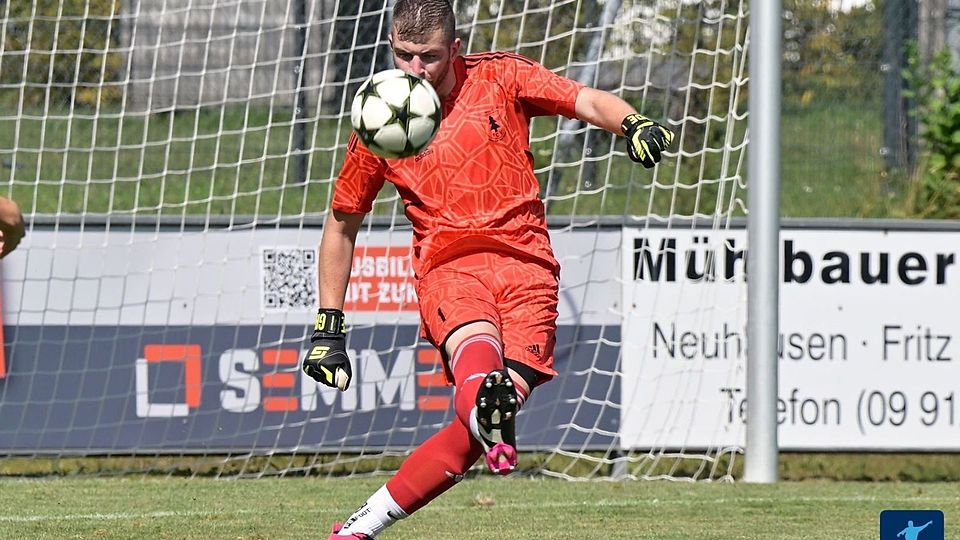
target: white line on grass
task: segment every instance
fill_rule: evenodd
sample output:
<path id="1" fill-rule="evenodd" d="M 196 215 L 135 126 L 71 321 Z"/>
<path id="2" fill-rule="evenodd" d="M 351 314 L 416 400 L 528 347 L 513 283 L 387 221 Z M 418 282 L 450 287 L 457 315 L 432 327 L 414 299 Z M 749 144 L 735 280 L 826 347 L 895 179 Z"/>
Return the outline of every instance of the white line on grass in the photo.
<path id="1" fill-rule="evenodd" d="M 565 508 L 600 507 L 616 507 L 670 505 L 734 504 L 743 503 L 784 503 L 788 504 L 801 502 L 849 502 L 854 503 L 871 502 L 887 504 L 898 504 L 908 502 L 922 502 L 933 503 L 960 502 L 960 497 L 884 497 L 862 496 L 825 496 L 823 497 L 746 497 L 703 499 L 662 499 L 658 498 L 646 499 L 634 499 L 596 500 L 525 503 L 507 502 L 502 503 L 512 509 Z M 462 511 L 463 507 L 459 505 L 440 504 L 429 506 L 440 510 L 451 510 Z M 495 500 L 493 505 L 497 504 Z"/>
<path id="2" fill-rule="evenodd" d="M 823 497 L 746 497 L 703 499 L 692 498 L 688 499 L 608 499 L 561 502 L 552 502 L 522 503 L 508 502 L 502 503 L 512 509 L 523 509 L 605 507 L 627 507 L 636 506 L 749 503 L 843 502 L 859 503 L 866 502 L 884 503 L 888 505 L 909 502 L 939 503 L 960 501 L 960 496 L 952 497 L 885 497 L 863 496 L 825 496 Z M 248 510 L 200 511 L 160 511 L 145 513 L 126 513 L 50 515 L 32 515 L 26 516 L 0 515 L 0 523 L 22 523 L 71 520 L 101 521 L 193 517 L 245 514 L 253 515 L 271 512 L 269 508 L 260 511 Z M 465 507 L 461 504 L 433 504 L 429 508 L 439 511 L 451 511 L 462 512 Z"/>
<path id="3" fill-rule="evenodd" d="M 160 511 L 145 513 L 101 513 L 54 515 L 29 515 L 25 516 L 7 515 L 0 515 L 0 523 L 22 523 L 71 520 L 106 521 L 113 520 L 128 520 L 175 517 L 201 517 L 218 515 L 247 514 L 256 513 L 248 510 L 228 510 L 226 511 Z"/>

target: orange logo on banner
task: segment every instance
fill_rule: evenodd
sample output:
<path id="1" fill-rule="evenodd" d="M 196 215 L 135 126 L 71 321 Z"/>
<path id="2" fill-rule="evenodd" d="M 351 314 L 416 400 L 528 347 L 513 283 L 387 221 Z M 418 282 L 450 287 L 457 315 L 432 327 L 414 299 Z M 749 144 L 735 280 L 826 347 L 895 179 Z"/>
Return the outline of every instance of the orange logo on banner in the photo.
<path id="1" fill-rule="evenodd" d="M 276 369 L 291 368 L 296 370 L 299 364 L 300 354 L 299 349 L 264 349 L 262 353 L 263 365 Z M 275 372 L 262 375 L 262 384 L 265 389 L 291 389 L 296 387 L 295 371 Z M 279 412 L 296 411 L 299 405 L 297 397 L 287 396 L 265 396 L 262 400 L 262 406 L 265 412 Z"/>
<path id="2" fill-rule="evenodd" d="M 375 246 L 362 248 L 355 251 L 351 272 L 351 278 L 346 293 L 344 311 L 418 311 L 414 282 L 414 274 L 411 263 L 411 248 L 407 246 Z"/>
<path id="3" fill-rule="evenodd" d="M 196 408 L 200 407 L 202 386 L 201 349 L 199 345 L 193 344 L 176 345 L 154 344 L 149 344 L 144 346 L 144 356 L 147 363 L 159 362 L 182 362 L 184 366 L 185 400 L 188 408 Z"/>
<path id="4" fill-rule="evenodd" d="M 438 350 L 430 349 L 419 349 L 416 356 L 418 364 L 429 366 L 434 369 L 428 372 L 417 372 L 417 386 L 425 390 L 437 388 L 444 389 L 448 388 L 447 380 L 442 368 L 442 359 Z M 446 411 L 450 406 L 452 400 L 448 389 L 441 395 L 434 394 L 418 396 L 418 409 L 424 411 Z"/>

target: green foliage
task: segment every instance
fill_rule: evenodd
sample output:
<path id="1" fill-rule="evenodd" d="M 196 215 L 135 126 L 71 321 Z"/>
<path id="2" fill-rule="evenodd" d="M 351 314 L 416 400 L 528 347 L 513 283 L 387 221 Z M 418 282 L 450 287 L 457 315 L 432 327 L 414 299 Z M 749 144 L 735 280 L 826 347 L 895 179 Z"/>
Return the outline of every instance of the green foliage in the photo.
<path id="1" fill-rule="evenodd" d="M 797 96 L 806 101 L 826 95 L 833 96 L 849 92 L 861 92 L 866 85 L 879 90 L 884 47 L 883 13 L 873 1 L 846 11 L 832 9 L 832 2 L 825 0 L 784 0 L 784 41 L 783 86 L 785 97 Z"/>
<path id="2" fill-rule="evenodd" d="M 904 73 L 910 89 L 906 95 L 914 100 L 915 107 L 912 112 L 921 124 L 921 164 L 917 170 L 912 199 L 913 210 L 920 217 L 947 219 L 960 219 L 960 72 L 954 67 L 951 52 L 947 48 L 939 52 L 925 66 L 920 60 L 915 46 L 911 46 L 908 52 L 908 66 Z"/>
<path id="3" fill-rule="evenodd" d="M 695 154 L 702 151 L 703 147 L 718 148 L 724 146 L 732 133 L 736 134 L 728 141 L 732 146 L 741 143 L 745 133 L 738 121 L 746 110 L 747 86 L 742 78 L 746 57 L 742 47 L 746 40 L 747 27 L 736 23 L 740 6 L 737 2 L 721 3 L 697 2 L 693 3 L 679 3 L 676 7 L 666 4 L 657 14 L 658 19 L 670 21 L 670 39 L 656 48 L 652 54 L 653 70 L 662 74 L 677 70 L 671 77 L 671 92 L 662 97 L 665 110 L 664 117 L 672 119 L 688 116 L 712 121 L 689 123 L 684 127 L 683 151 Z M 659 104 L 655 102 L 644 107 L 644 112 L 656 118 Z M 708 176 L 719 174 L 715 168 L 703 172 Z M 658 98 L 656 90 L 643 90 Z M 642 55 L 643 51 L 637 48 L 635 54 Z"/>
<path id="4" fill-rule="evenodd" d="M 801 99 L 784 100 L 781 118 L 781 216 L 796 218 L 823 218 L 834 217 L 857 218 L 888 218 L 897 216 L 903 203 L 903 183 L 895 171 L 885 171 L 883 157 L 878 150 L 883 146 L 883 121 L 879 102 L 861 96 L 862 91 L 843 98 L 827 99 L 817 98 L 804 103 Z"/>
<path id="5" fill-rule="evenodd" d="M 884 23 L 884 0 L 869 1 L 850 9 L 838 10 L 830 0 L 784 0 L 782 83 L 783 112 L 781 117 L 782 153 L 782 214 L 791 217 L 890 217 L 901 212 L 903 184 L 897 171 L 887 171 L 880 151 L 884 145 L 883 100 L 885 34 Z"/>
<path id="6" fill-rule="evenodd" d="M 673 151 L 682 153 L 682 159 L 664 161 L 653 174 L 635 166 L 623 157 L 606 158 L 612 148 L 625 152 L 622 139 L 613 141 L 606 133 L 594 134 L 589 141 L 592 159 L 581 168 L 550 168 L 551 194 L 558 198 L 547 205 L 550 214 L 584 213 L 619 214 L 626 212 L 693 215 L 727 215 L 737 212 L 736 196 L 742 192 L 736 184 L 735 169 L 741 160 L 746 129 L 745 112 L 746 101 L 745 54 L 746 27 L 737 2 L 691 2 L 668 0 L 651 5 L 624 2 L 618 15 L 617 29 L 602 35 L 604 56 L 599 66 L 596 80 L 589 83 L 616 92 L 647 116 L 666 123 L 678 134 Z M 557 163 L 575 163 L 585 142 L 581 136 L 574 143 L 550 138 L 536 128 L 534 148 L 538 169 L 545 170 L 552 158 Z M 605 7 L 598 5 L 579 13 L 578 26 L 583 28 L 600 17 Z M 588 60 L 583 46 L 573 48 L 573 60 Z M 583 45 L 599 34 L 586 31 L 576 44 Z"/>
<path id="7" fill-rule="evenodd" d="M 492 50 L 516 52 L 535 60 L 552 69 L 566 67 L 571 60 L 582 61 L 587 45 L 591 38 L 590 22 L 598 18 L 596 0 L 558 3 L 554 0 L 528 0 L 524 2 L 504 2 L 496 0 L 480 0 L 472 11 L 465 10 L 462 2 L 458 20 L 461 26 L 460 34 L 470 52 L 482 52 Z"/>
<path id="8" fill-rule="evenodd" d="M 0 21 L 3 40 L 3 54 L 0 58 L 0 83 L 7 85 L 23 85 L 22 94 L 26 106 L 42 104 L 47 101 L 55 106 L 76 104 L 94 106 L 99 104 L 120 101 L 122 90 L 119 84 L 122 58 L 116 48 L 119 41 L 119 14 L 122 4 L 121 0 L 38 0 L 34 2 L 14 2 L 6 8 L 7 18 Z M 20 88 L 11 93 L 8 89 L 4 98 L 19 100 Z"/>

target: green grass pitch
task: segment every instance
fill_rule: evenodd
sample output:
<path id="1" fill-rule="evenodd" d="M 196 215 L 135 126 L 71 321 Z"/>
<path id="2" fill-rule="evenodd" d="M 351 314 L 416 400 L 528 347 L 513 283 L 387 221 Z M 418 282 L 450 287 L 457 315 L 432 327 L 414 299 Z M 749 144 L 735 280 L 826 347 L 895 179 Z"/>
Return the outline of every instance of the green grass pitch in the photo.
<path id="1" fill-rule="evenodd" d="M 519 477 L 500 480 L 486 475 L 465 481 L 426 507 L 379 536 L 385 540 L 440 538 L 462 540 L 500 538 L 531 539 L 830 539 L 869 539 L 878 537 L 879 513 L 885 509 L 938 509 L 944 512 L 948 538 L 958 538 L 957 518 L 960 514 L 960 492 L 953 483 L 849 482 L 806 481 L 761 485 L 730 483 L 568 481 Z M 325 538 L 332 521 L 345 519 L 386 478 L 270 478 L 251 480 L 122 477 L 114 478 L 3 479 L 0 483 L 4 503 L 0 512 L 0 538 L 34 538 L 271 539 Z"/>

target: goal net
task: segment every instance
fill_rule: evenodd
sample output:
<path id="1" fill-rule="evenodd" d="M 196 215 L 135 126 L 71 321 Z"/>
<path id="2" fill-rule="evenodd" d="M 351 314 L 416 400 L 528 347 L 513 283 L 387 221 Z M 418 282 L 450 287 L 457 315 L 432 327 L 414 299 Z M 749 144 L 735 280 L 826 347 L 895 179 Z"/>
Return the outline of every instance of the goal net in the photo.
<path id="1" fill-rule="evenodd" d="M 0 176 L 29 219 L 22 247 L 2 261 L 3 354 L 0 358 L 0 471 L 5 474 L 70 473 L 182 473 L 245 476 L 276 474 L 371 474 L 391 472 L 413 448 L 455 418 L 436 352 L 420 339 L 409 257 L 412 232 L 396 192 L 382 191 L 359 239 L 346 302 L 356 383 L 343 395 L 318 386 L 297 369 L 317 301 L 317 244 L 349 133 L 350 99 L 365 77 L 392 65 L 386 38 L 391 2 L 384 0 L 64 0 L 60 2 L 4 2 L 0 9 Z M 465 51 L 501 50 L 522 54 L 567 77 L 616 93 L 678 133 L 673 148 L 652 172 L 630 163 L 622 140 L 574 120 L 542 116 L 532 122 L 531 149 L 562 274 L 556 366 L 561 375 L 535 392 L 517 419 L 523 470 L 562 477 L 725 479 L 736 477 L 743 445 L 744 292 L 745 197 L 747 5 L 742 0 L 460 0 L 454 3 Z"/>

